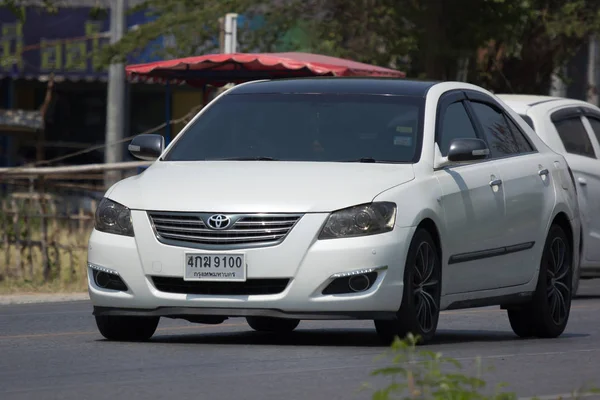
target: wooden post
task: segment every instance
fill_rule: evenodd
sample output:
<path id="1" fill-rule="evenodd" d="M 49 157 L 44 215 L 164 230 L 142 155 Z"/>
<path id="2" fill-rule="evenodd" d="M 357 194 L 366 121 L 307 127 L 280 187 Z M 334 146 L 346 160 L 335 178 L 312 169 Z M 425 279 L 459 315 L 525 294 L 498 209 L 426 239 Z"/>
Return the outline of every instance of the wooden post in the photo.
<path id="1" fill-rule="evenodd" d="M 4 280 L 5 276 L 9 273 L 11 257 L 11 242 L 9 236 L 8 229 L 9 225 L 8 221 L 9 215 L 8 209 L 6 201 L 3 198 L 1 201 L 1 215 L 3 244 L 2 248 L 6 249 L 5 250 L 5 271 L 0 270 L 0 282 Z"/>
<path id="2" fill-rule="evenodd" d="M 54 264 L 57 269 L 56 273 L 59 278 L 61 273 L 60 252 L 59 238 L 60 230 L 60 225 L 58 221 L 59 218 L 57 210 L 56 203 L 53 199 L 49 199 L 49 204 L 47 208 L 48 211 L 51 216 L 51 224 L 49 241 L 48 246 L 53 248 L 55 254 L 54 259 Z"/>
<path id="3" fill-rule="evenodd" d="M 80 206 L 79 209 L 78 214 L 77 216 L 79 225 L 78 226 L 79 229 L 78 236 L 79 237 L 83 236 L 85 231 L 85 213 L 82 206 Z"/>
<path id="4" fill-rule="evenodd" d="M 19 208 L 17 203 L 14 198 L 11 203 L 13 230 L 15 237 L 16 260 L 15 264 L 16 264 L 17 271 L 16 276 L 20 277 L 24 276 L 24 267 L 23 263 L 22 256 L 24 249 L 21 238 L 21 225 Z"/>
<path id="5" fill-rule="evenodd" d="M 72 240 L 73 224 L 72 215 L 72 211 L 70 203 L 67 203 L 67 223 L 68 239 L 69 241 L 67 249 L 69 257 L 69 263 L 70 269 L 73 273 L 74 269 L 73 251 Z"/>
<path id="6" fill-rule="evenodd" d="M 36 209 L 39 213 L 40 219 L 40 232 L 41 236 L 40 241 L 40 248 L 42 260 L 43 279 L 46 283 L 50 277 L 51 268 L 48 255 L 48 235 L 47 226 L 46 203 L 44 185 L 44 178 L 39 176 L 38 183 L 38 191 L 35 196 Z"/>
<path id="7" fill-rule="evenodd" d="M 33 247 L 33 242 L 32 237 L 33 233 L 32 226 L 31 222 L 32 200 L 34 196 L 34 178 L 29 178 L 29 200 L 25 199 L 23 203 L 24 203 L 24 214 L 26 219 L 27 233 L 27 247 L 29 254 L 29 269 L 30 277 L 33 282 L 34 278 L 34 270 Z"/>

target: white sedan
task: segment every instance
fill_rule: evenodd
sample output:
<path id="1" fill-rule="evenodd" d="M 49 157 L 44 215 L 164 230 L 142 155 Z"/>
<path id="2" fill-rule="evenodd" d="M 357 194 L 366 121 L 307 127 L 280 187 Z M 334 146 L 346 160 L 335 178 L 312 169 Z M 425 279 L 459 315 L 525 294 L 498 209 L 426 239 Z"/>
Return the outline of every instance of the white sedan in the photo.
<path id="1" fill-rule="evenodd" d="M 565 157 L 576 179 L 582 228 L 580 248 L 580 278 L 600 278 L 600 159 L 600 108 L 580 100 L 546 96 L 524 95 L 497 95 L 527 122 L 548 146 Z M 578 286 L 579 276 L 575 276 L 575 286 Z"/>
<path id="2" fill-rule="evenodd" d="M 570 314 L 573 275 L 579 263 L 580 222 L 574 181 L 562 156 L 550 150 L 515 112 L 507 108 L 491 93 L 471 84 L 379 79 L 316 78 L 250 82 L 236 86 L 216 98 L 189 123 L 165 150 L 161 135 L 136 136 L 128 148 L 139 159 L 157 160 L 142 174 L 122 180 L 109 189 L 98 207 L 88 253 L 89 291 L 99 332 L 109 340 L 147 340 L 153 335 L 161 317 L 216 324 L 232 317 L 244 317 L 253 330 L 283 333 L 294 330 L 302 319 L 374 319 L 376 330 L 384 342 L 413 333 L 428 343 L 434 336 L 441 310 L 497 305 L 507 310 L 513 331 L 519 336 L 556 337 L 563 333 Z"/>

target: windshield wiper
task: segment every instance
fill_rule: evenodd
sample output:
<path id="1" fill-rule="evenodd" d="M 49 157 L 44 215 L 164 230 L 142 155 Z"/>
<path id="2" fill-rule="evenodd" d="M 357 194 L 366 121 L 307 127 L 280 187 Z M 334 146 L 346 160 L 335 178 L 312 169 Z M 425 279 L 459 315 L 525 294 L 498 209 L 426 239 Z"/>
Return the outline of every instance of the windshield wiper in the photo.
<path id="1" fill-rule="evenodd" d="M 375 163 L 379 162 L 375 159 L 371 157 L 362 157 L 362 158 L 350 160 L 344 160 L 341 162 L 350 162 L 367 163 Z"/>
<path id="2" fill-rule="evenodd" d="M 215 159 L 213 160 L 232 161 L 278 161 L 278 159 L 270 157 L 262 156 L 259 156 L 255 157 L 237 157 L 225 158 Z"/>

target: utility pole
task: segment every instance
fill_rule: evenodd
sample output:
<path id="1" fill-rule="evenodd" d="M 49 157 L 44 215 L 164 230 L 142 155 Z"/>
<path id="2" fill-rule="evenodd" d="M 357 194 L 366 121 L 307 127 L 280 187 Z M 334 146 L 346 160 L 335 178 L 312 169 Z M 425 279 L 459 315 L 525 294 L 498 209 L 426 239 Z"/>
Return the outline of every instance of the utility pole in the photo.
<path id="1" fill-rule="evenodd" d="M 234 13 L 229 13 L 225 15 L 224 28 L 224 53 L 233 53 L 237 52 L 237 20 L 238 14 Z"/>
<path id="2" fill-rule="evenodd" d="M 237 22 L 238 14 L 234 13 L 228 13 L 223 17 L 219 18 L 218 22 L 220 27 L 219 40 L 219 49 L 220 53 L 237 53 Z M 230 83 L 215 90 L 215 97 L 232 86 Z"/>
<path id="3" fill-rule="evenodd" d="M 587 82 L 587 87 L 586 100 L 590 103 L 594 105 L 598 105 L 597 80 L 596 70 L 597 56 L 597 49 L 598 45 L 596 35 L 591 35 L 589 39 L 588 50 L 588 59 Z"/>
<path id="4" fill-rule="evenodd" d="M 125 91 L 126 85 L 124 64 L 120 63 L 112 63 L 109 68 L 108 94 L 107 103 L 106 126 L 105 143 L 106 141 L 105 154 L 105 163 L 112 163 L 121 162 L 123 157 L 123 143 L 109 145 L 123 139 L 125 123 Z M 111 44 L 119 41 L 124 35 L 126 22 L 125 19 L 125 4 L 126 0 L 111 0 L 110 35 L 110 40 Z M 121 179 L 121 171 L 107 171 L 104 178 L 106 189 Z"/>

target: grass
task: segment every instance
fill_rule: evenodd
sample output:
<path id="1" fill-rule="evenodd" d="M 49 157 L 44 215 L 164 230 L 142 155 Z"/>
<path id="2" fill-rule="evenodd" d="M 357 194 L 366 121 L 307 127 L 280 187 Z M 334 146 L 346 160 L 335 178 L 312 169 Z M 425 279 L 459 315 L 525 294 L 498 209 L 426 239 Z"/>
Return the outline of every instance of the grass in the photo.
<path id="1" fill-rule="evenodd" d="M 80 293 L 87 292 L 87 281 L 85 277 L 75 282 L 63 282 L 59 281 L 43 282 L 20 281 L 16 280 L 6 280 L 0 283 L 0 295 L 23 294 L 69 293 Z"/>
<path id="2" fill-rule="evenodd" d="M 48 257 L 50 272 L 48 279 L 44 280 L 44 271 L 42 253 L 39 246 L 26 246 L 20 249 L 14 244 L 9 245 L 5 243 L 0 246 L 0 294 L 35 293 L 55 293 L 78 292 L 86 291 L 87 286 L 86 275 L 87 243 L 91 228 L 81 230 L 74 228 L 69 228 L 64 224 L 49 228 L 48 233 L 49 242 Z M 41 230 L 33 230 L 30 234 L 21 234 L 21 240 L 41 241 Z M 59 246 L 54 247 L 53 242 Z"/>

